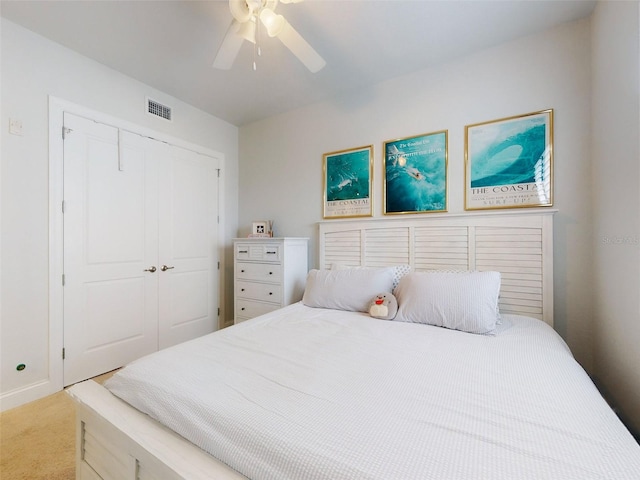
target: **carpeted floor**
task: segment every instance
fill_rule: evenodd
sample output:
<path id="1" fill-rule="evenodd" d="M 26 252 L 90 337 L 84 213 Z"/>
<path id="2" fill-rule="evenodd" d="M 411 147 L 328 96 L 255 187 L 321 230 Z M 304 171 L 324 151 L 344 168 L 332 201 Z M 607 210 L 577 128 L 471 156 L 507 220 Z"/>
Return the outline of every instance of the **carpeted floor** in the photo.
<path id="1" fill-rule="evenodd" d="M 75 414 L 73 402 L 65 392 L 61 391 L 55 394 L 4 412 L 0 413 L 0 480 L 75 480 Z M 110 372 L 93 379 L 101 383 L 116 372 Z"/>

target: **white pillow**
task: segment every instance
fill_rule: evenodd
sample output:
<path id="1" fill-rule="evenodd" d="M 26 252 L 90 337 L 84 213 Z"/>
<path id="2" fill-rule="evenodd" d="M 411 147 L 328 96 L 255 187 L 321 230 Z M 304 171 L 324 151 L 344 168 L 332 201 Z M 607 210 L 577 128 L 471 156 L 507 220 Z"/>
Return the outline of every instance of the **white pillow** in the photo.
<path id="1" fill-rule="evenodd" d="M 335 263 L 330 266 L 332 270 L 359 269 L 374 269 L 387 268 L 392 269 L 393 277 L 393 283 L 391 292 L 394 293 L 402 277 L 413 270 L 410 265 L 406 264 L 395 265 L 387 267 L 371 267 L 351 266 Z"/>
<path id="2" fill-rule="evenodd" d="M 499 272 L 488 271 L 484 272 L 427 272 L 411 273 L 403 277 L 395 293 L 400 308 L 394 320 L 434 325 L 479 334 L 493 333 L 499 320 L 498 300 L 500 291 L 501 276 Z"/>
<path id="3" fill-rule="evenodd" d="M 307 306 L 351 311 L 368 312 L 370 302 L 375 295 L 381 292 L 391 292 L 393 284 L 393 268 L 369 269 L 352 268 L 343 270 L 312 270 L 308 273 L 306 286 L 302 301 Z"/>

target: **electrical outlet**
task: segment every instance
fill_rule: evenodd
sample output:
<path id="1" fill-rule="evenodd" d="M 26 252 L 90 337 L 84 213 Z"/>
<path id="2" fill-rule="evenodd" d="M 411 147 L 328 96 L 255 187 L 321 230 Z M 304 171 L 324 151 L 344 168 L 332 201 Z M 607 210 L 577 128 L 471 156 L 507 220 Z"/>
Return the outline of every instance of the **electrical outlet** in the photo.
<path id="1" fill-rule="evenodd" d="M 23 126 L 22 121 L 18 119 L 10 118 L 9 121 L 9 132 L 10 134 L 22 136 L 23 134 Z"/>

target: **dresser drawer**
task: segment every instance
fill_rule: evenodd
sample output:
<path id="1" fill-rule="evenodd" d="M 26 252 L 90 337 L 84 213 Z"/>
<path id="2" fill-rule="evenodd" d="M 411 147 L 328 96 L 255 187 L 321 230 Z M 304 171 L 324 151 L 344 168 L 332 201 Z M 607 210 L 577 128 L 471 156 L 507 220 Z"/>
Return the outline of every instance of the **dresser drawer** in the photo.
<path id="1" fill-rule="evenodd" d="M 280 245 L 270 245 L 266 244 L 258 245 L 254 245 L 246 243 L 239 243 L 235 245 L 236 250 L 235 253 L 236 259 L 241 260 L 264 261 L 268 261 L 279 262 L 281 259 L 281 249 Z"/>
<path id="2" fill-rule="evenodd" d="M 237 296 L 243 298 L 254 299 L 281 304 L 282 294 L 282 287 L 280 284 L 258 283 L 247 281 L 237 281 L 236 287 L 237 289 Z"/>
<path id="3" fill-rule="evenodd" d="M 278 264 L 254 263 L 244 263 L 238 262 L 236 266 L 237 268 L 236 275 L 236 279 L 249 280 L 267 281 L 274 282 L 280 282 L 282 278 L 282 266 Z"/>
<path id="4" fill-rule="evenodd" d="M 238 298 L 236 301 L 236 317 L 246 319 L 255 317 L 281 308 L 281 305 L 258 302 L 250 300 L 242 299 Z"/>

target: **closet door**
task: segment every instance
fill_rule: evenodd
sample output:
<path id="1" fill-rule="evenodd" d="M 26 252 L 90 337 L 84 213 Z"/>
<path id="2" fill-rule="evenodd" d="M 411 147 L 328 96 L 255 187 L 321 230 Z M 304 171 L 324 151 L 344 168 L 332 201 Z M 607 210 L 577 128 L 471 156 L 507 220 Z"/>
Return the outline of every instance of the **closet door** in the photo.
<path id="1" fill-rule="evenodd" d="M 145 138 L 124 132 L 119 133 L 116 128 L 66 113 L 63 119 L 67 130 L 64 143 L 64 386 L 122 366 L 129 361 L 156 350 L 158 341 L 158 271 L 152 272 L 152 266 L 157 267 L 158 249 L 158 164 L 151 156 Z"/>
<path id="2" fill-rule="evenodd" d="M 159 348 L 164 348 L 214 331 L 217 325 L 218 311 L 218 254 L 217 250 L 218 182 L 218 165 L 216 159 L 178 147 L 165 145 L 162 166 L 160 170 L 159 229 Z"/>
<path id="3" fill-rule="evenodd" d="M 68 385 L 114 369 L 151 352 L 216 330 L 218 313 L 218 160 L 213 158 L 73 115 L 65 113 L 64 168 L 64 386 Z"/>

